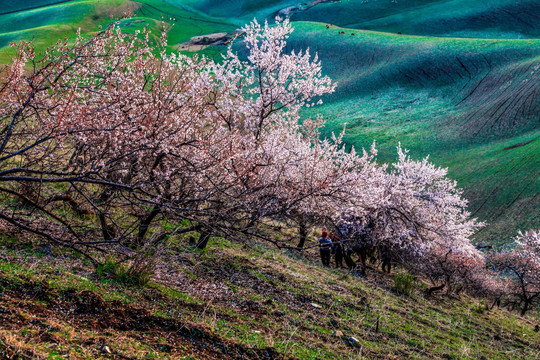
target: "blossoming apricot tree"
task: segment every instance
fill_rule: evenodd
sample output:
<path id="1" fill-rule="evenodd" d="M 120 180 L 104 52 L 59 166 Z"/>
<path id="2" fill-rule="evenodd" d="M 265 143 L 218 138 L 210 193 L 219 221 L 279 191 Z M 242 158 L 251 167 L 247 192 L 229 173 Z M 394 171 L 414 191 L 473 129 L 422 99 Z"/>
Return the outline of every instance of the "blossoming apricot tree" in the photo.
<path id="1" fill-rule="evenodd" d="M 476 256 L 468 240 L 479 224 L 469 218 L 465 201 L 453 181 L 447 179 L 445 170 L 437 168 L 427 161 L 412 161 L 400 147 L 397 161 L 391 168 L 377 163 L 375 146 L 368 152 L 345 151 L 341 135 L 321 140 L 320 130 L 324 123 L 319 119 L 300 119 L 300 109 L 320 103 L 320 97 L 333 91 L 335 86 L 323 73 L 320 61 L 308 51 L 285 52 L 287 37 L 293 29 L 287 20 L 271 26 L 253 22 L 244 28 L 247 57 L 242 59 L 230 49 L 219 63 L 206 58 L 165 52 L 166 34 L 156 42 L 147 31 L 126 34 L 115 24 L 87 38 L 79 34 L 73 43 L 61 41 L 41 54 L 36 54 L 28 42 L 15 44 L 18 54 L 11 65 L 4 69 L 0 95 L 0 116 L 2 123 L 0 151 L 0 218 L 3 222 L 79 251 L 91 258 L 93 251 L 136 249 L 149 244 L 157 244 L 171 234 L 196 230 L 206 234 L 217 233 L 232 237 L 262 237 L 257 225 L 295 218 L 325 219 L 334 223 L 371 216 L 377 223 L 377 241 L 386 244 L 398 254 L 434 254 L 433 249 L 442 247 Z M 163 221 L 183 226 L 159 226 Z"/>
<path id="2" fill-rule="evenodd" d="M 519 232 L 511 248 L 492 254 L 490 259 L 490 263 L 509 280 L 507 286 L 507 291 L 508 295 L 516 299 L 521 308 L 521 315 L 524 315 L 530 310 L 532 305 L 540 299 L 540 230 L 530 230 L 526 232 Z"/>

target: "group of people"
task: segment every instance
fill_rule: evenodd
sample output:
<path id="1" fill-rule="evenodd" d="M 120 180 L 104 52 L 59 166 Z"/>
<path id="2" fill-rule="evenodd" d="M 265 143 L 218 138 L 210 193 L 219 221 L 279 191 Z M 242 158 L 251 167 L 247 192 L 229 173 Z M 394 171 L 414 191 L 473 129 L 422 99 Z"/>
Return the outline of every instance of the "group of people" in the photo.
<path id="1" fill-rule="evenodd" d="M 344 268 L 343 260 L 350 271 L 360 270 L 363 276 L 367 267 L 366 262 L 369 258 L 370 264 L 375 264 L 379 261 L 382 266 L 382 272 L 391 273 L 392 263 L 392 251 L 388 244 L 383 242 L 373 245 L 373 238 L 366 237 L 357 239 L 351 244 L 352 240 L 340 239 L 336 234 L 330 234 L 323 228 L 321 238 L 319 238 L 318 243 L 320 249 L 321 261 L 324 266 L 330 266 L 331 256 L 334 255 L 335 259 L 336 268 Z M 357 262 L 352 259 L 353 254 L 358 255 Z M 351 245 L 346 246 L 347 242 Z"/>
<path id="2" fill-rule="evenodd" d="M 346 253 L 342 242 L 337 235 L 333 234 L 329 236 L 327 231 L 323 229 L 322 233 L 322 237 L 318 240 L 319 244 L 321 259 L 324 266 L 330 266 L 331 255 L 334 255 L 335 259 L 336 268 L 343 268 L 343 259 L 345 258 L 347 265 L 351 269 L 351 265 L 349 261 L 350 256 Z"/>

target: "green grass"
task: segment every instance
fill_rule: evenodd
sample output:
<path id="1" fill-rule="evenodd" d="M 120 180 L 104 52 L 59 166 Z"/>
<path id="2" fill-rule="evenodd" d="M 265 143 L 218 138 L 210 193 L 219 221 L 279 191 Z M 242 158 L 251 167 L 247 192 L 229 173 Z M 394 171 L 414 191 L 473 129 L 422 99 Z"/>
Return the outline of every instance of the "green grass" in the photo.
<path id="1" fill-rule="evenodd" d="M 9 13 L 17 12 L 44 6 L 55 4 L 62 1 L 56 0 L 27 0 L 23 1 L 15 0 L 3 0 L 1 3 L 2 7 L 0 13 L 2 15 Z"/>
<path id="2" fill-rule="evenodd" d="M 177 45 L 188 40 L 194 36 L 216 32 L 231 32 L 237 28 L 232 21 L 223 19 L 216 19 L 178 4 L 165 2 L 157 0 L 144 0 L 137 2 L 126 0 L 79 0 L 62 3 L 58 3 L 47 1 L 36 1 L 24 7 L 14 4 L 6 8 L 6 14 L 0 16 L 0 63 L 6 63 L 13 53 L 7 46 L 9 42 L 21 40 L 32 40 L 37 49 L 43 49 L 65 36 L 73 37 L 79 27 L 85 32 L 95 32 L 99 27 L 110 23 L 111 15 L 120 16 L 128 11 L 134 12 L 135 16 L 128 20 L 122 21 L 122 28 L 126 31 L 139 30 L 146 26 L 157 36 L 165 29 L 168 30 L 170 49 L 175 50 Z M 10 13 L 11 9 L 22 9 L 23 10 Z"/>
<path id="3" fill-rule="evenodd" d="M 345 1 L 322 3 L 312 7 L 308 7 L 301 11 L 292 11 L 292 21 L 315 21 L 350 28 L 374 30 L 396 33 L 456 37 L 511 38 L 537 38 L 540 34 L 538 28 L 534 25 L 537 20 L 534 15 L 540 8 L 536 2 L 532 0 L 517 2 L 510 0 L 492 0 L 482 1 L 460 0 L 413 0 L 392 2 L 378 0 L 360 1 L 343 0 Z M 165 2 L 186 5 L 212 16 L 227 19 L 236 19 L 244 23 L 255 18 L 262 20 L 269 18 L 283 9 L 308 3 L 312 1 L 301 2 L 290 0 L 273 1 L 243 0 L 220 1 L 216 0 L 169 0 Z"/>
<path id="4" fill-rule="evenodd" d="M 218 19 L 182 6 L 181 2 L 153 0 L 143 0 L 139 2 L 143 5 L 136 11 L 137 19 L 156 19 L 158 20 L 165 19 L 168 25 L 172 26 L 169 31 L 169 45 L 173 46 L 188 41 L 191 37 L 218 32 L 233 32 L 236 28 L 234 22 L 228 19 Z"/>
<path id="5" fill-rule="evenodd" d="M 538 228 L 540 221 L 538 211 L 540 204 L 539 192 L 540 186 L 540 131 L 536 130 L 508 139 L 492 142 L 484 145 L 474 146 L 451 153 L 445 152 L 438 153 L 434 159 L 438 162 L 450 168 L 449 175 L 454 178 L 458 179 L 460 184 L 465 188 L 464 196 L 470 200 L 470 210 L 474 216 L 484 220 L 490 224 L 477 235 L 478 240 L 496 243 L 508 242 L 514 235 L 517 228 L 521 229 Z"/>
<path id="6" fill-rule="evenodd" d="M 233 19 L 238 23 L 243 24 L 250 21 L 254 18 L 263 20 L 271 14 L 289 6 L 298 4 L 298 1 L 292 0 L 249 0 L 245 1 L 239 0 L 226 1 L 208 0 L 168 0 L 168 2 L 182 3 L 196 9 L 201 12 L 215 17 Z"/>

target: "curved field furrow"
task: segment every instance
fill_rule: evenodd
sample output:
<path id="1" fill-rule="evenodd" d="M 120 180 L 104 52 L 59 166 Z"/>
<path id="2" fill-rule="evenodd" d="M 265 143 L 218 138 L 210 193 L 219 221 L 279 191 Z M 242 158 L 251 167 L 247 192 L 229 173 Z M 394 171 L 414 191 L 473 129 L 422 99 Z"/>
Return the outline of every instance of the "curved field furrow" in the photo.
<path id="1" fill-rule="evenodd" d="M 540 87 L 540 77 L 534 75 L 540 67 L 540 61 L 535 60 L 528 62 L 515 64 L 497 71 L 488 73 L 478 83 L 463 101 L 459 103 L 464 109 L 463 127 L 465 132 L 475 137 L 490 136 L 506 136 L 520 131 L 537 128 L 540 123 L 540 119 L 538 115 L 540 111 L 540 101 L 538 94 Z"/>
<path id="2" fill-rule="evenodd" d="M 13 0 L 4 0 L 0 2 L 1 7 L 0 12 L 0 16 L 10 14 L 42 8 L 47 6 L 70 2 L 78 0 L 27 0 L 23 1 Z"/>

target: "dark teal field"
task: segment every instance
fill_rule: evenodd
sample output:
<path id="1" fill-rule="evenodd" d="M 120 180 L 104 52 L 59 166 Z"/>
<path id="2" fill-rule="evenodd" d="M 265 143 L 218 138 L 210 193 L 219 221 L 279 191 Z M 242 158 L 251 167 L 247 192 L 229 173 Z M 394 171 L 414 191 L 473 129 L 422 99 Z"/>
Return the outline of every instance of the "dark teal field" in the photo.
<path id="1" fill-rule="evenodd" d="M 262 21 L 278 15 L 291 17 L 296 30 L 289 42 L 290 49 L 308 48 L 319 53 L 326 73 L 338 83 L 336 93 L 325 99 L 324 105 L 305 113 L 305 117 L 320 112 L 327 121 L 326 134 L 340 131 L 346 123 L 347 131 L 346 140 L 349 145 L 366 147 L 376 140 L 381 160 L 393 161 L 396 146 L 400 141 L 416 158 L 429 156 L 432 161 L 449 169 L 449 173 L 463 188 L 473 214 L 489 225 L 477 235 L 477 240 L 500 243 L 513 236 L 517 229 L 540 228 L 540 1 L 486 0 L 393 1 L 389 0 L 298 1 L 208 0 L 74 1 L 33 0 L 29 1 L 0 1 L 0 62 L 6 63 L 12 54 L 6 45 L 12 40 L 33 39 L 37 47 L 43 47 L 66 35 L 72 36 L 78 27 L 88 32 L 110 21 L 110 17 L 132 10 L 137 16 L 122 23 L 126 30 L 148 26 L 156 32 L 168 28 L 170 51 L 178 51 L 194 36 L 223 32 L 230 33 L 255 17 Z M 215 56 L 224 48 L 213 46 L 199 51 Z"/>

